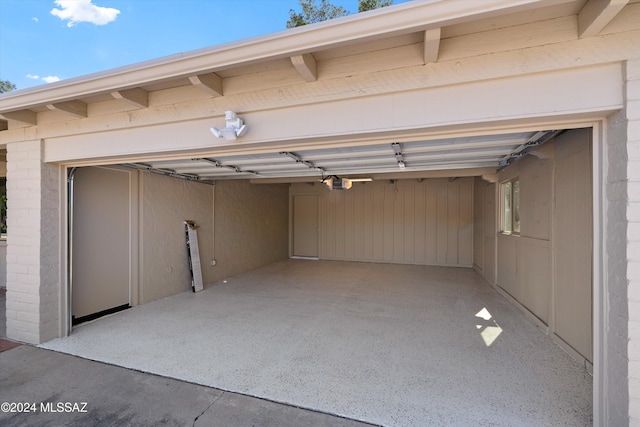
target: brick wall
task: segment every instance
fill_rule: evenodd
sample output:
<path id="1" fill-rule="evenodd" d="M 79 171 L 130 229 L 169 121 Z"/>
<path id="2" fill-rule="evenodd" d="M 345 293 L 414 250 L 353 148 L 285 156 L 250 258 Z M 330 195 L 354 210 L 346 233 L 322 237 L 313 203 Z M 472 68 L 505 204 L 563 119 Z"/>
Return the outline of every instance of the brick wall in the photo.
<path id="1" fill-rule="evenodd" d="M 626 62 L 625 71 L 626 118 L 626 129 L 628 161 L 626 171 L 628 180 L 627 187 L 628 199 L 626 241 L 627 277 L 628 319 L 624 319 L 624 304 L 616 299 L 610 302 L 611 312 L 619 315 L 611 318 L 617 322 L 610 324 L 611 331 L 619 326 L 623 334 L 625 329 L 618 323 L 627 320 L 628 330 L 628 342 L 618 342 L 620 333 L 610 333 L 610 337 L 616 337 L 615 341 L 610 341 L 610 355 L 617 355 L 617 359 L 609 360 L 609 364 L 623 363 L 624 349 L 626 344 L 628 360 L 628 401 L 629 425 L 640 426 L 640 59 Z M 609 378 L 609 382 L 622 380 L 615 376 Z"/>
<path id="2" fill-rule="evenodd" d="M 59 324 L 58 320 L 60 288 L 59 283 L 59 246 L 60 242 L 59 191 L 59 175 L 57 166 L 44 164 L 42 160 L 42 144 L 39 140 L 7 144 L 7 198 L 8 202 L 7 267 L 7 292 L 6 296 L 7 336 L 12 339 L 30 343 L 40 343 L 59 336 Z"/>

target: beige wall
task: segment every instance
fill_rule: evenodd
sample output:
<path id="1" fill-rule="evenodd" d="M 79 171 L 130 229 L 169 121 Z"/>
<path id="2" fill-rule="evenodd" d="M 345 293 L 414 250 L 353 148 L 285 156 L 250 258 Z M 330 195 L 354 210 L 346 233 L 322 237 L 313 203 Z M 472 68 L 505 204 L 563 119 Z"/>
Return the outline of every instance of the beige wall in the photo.
<path id="1" fill-rule="evenodd" d="M 551 210 L 553 159 L 553 144 L 546 144 L 537 150 L 541 158 L 530 155 L 519 162 L 499 173 L 499 183 L 519 176 L 521 197 L 520 201 L 521 231 L 520 236 L 499 234 L 497 243 L 498 255 L 497 284 L 526 307 L 545 324 L 549 324 L 549 301 L 551 289 Z"/>
<path id="2" fill-rule="evenodd" d="M 492 285 L 496 285 L 496 271 L 497 267 L 496 260 L 496 232 L 497 221 L 496 217 L 497 213 L 496 209 L 497 195 L 496 191 L 497 185 L 486 181 L 480 177 L 476 177 L 474 184 L 474 243 L 473 266 Z"/>
<path id="3" fill-rule="evenodd" d="M 591 129 L 582 129 L 563 134 L 557 138 L 555 148 L 555 207 L 553 219 L 553 231 L 554 285 L 553 290 L 554 312 L 554 333 L 569 343 L 582 355 L 591 355 L 593 351 L 592 328 L 584 325 L 592 325 L 592 259 L 593 235 L 592 210 Z"/>
<path id="4" fill-rule="evenodd" d="M 217 262 L 213 276 L 217 280 L 232 276 L 288 258 L 288 185 L 284 184 L 269 185 L 265 184 L 254 185 L 246 181 L 232 180 L 230 181 L 218 181 L 215 186 L 215 258 Z"/>
<path id="5" fill-rule="evenodd" d="M 131 290 L 137 285 L 137 277 L 132 268 L 136 261 L 134 236 L 137 232 L 137 216 L 134 211 L 134 207 L 137 203 L 137 171 L 124 169 L 104 168 L 78 168 L 74 173 L 73 234 L 73 253 L 72 316 L 79 318 L 131 303 Z"/>
<path id="6" fill-rule="evenodd" d="M 191 289 L 191 285 L 183 220 L 193 220 L 199 226 L 198 239 L 204 285 L 287 258 L 288 244 L 288 185 L 254 185 L 246 181 L 221 181 L 214 186 L 145 172 L 129 171 L 139 177 L 139 186 L 131 189 L 124 197 L 132 197 L 137 200 L 140 212 L 130 211 L 130 221 L 122 221 L 121 226 L 128 233 L 130 223 L 132 228 L 131 238 L 132 246 L 138 241 L 139 258 L 133 257 L 131 266 L 126 262 L 121 267 L 134 276 L 131 285 L 133 289 L 132 304 L 141 304 Z M 104 264 L 97 256 L 82 263 L 89 276 Z M 101 170 L 95 167 L 84 170 Z M 210 262 L 216 259 L 215 268 Z M 98 225 L 101 219 L 93 219 Z"/>
<path id="7" fill-rule="evenodd" d="M 591 129 L 579 129 L 566 132 L 515 164 L 503 170 L 497 177 L 498 183 L 489 183 L 476 177 L 476 189 L 474 193 L 476 238 L 483 238 L 483 245 L 475 242 L 474 265 L 487 281 L 499 287 L 548 328 L 549 333 L 559 340 L 568 351 L 592 361 L 591 333 L 591 256 L 592 252 L 591 193 L 591 157 L 590 153 Z M 500 214 L 499 183 L 518 176 L 521 190 L 520 203 L 521 235 L 508 235 L 500 233 L 498 219 Z M 562 197 L 562 201 L 554 203 L 554 197 Z M 493 269 L 496 264 L 497 270 L 494 276 Z M 559 148 L 563 154 L 558 156 Z M 485 191 L 478 190 L 481 185 Z"/>
<path id="8" fill-rule="evenodd" d="M 473 178 L 465 178 L 452 181 L 441 179 L 378 181 L 363 183 L 354 183 L 351 189 L 344 191 L 330 191 L 322 184 L 294 184 L 291 188 L 291 195 L 304 194 L 315 194 L 319 195 L 320 223 L 319 255 L 321 259 L 436 265 L 463 266 L 470 267 L 472 263 L 472 204 Z"/>
<path id="9" fill-rule="evenodd" d="M 214 279 L 214 272 L 210 262 L 213 257 L 213 199 L 214 187 L 211 185 L 178 179 L 151 173 L 141 173 L 141 191 L 140 256 L 141 262 L 140 303 L 144 303 L 191 289 L 191 284 L 186 245 L 184 220 L 193 220 L 199 226 L 198 239 L 204 284 L 212 283 Z"/>

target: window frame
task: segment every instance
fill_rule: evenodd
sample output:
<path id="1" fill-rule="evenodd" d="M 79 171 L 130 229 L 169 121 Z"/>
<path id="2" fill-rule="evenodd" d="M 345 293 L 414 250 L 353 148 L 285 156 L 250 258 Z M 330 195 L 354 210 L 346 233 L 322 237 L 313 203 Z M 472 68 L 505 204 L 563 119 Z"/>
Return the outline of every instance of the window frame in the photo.
<path id="1" fill-rule="evenodd" d="M 521 232 L 520 213 L 520 208 L 521 192 L 519 175 L 500 183 L 500 233 L 504 235 L 509 235 L 520 236 Z"/>

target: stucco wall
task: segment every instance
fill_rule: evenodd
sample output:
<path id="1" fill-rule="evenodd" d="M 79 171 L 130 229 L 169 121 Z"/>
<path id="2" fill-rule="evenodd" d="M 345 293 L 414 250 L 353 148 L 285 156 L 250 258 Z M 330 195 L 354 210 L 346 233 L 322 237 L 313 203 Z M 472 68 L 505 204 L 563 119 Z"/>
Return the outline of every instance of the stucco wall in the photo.
<path id="1" fill-rule="evenodd" d="M 608 161 L 605 179 L 606 193 L 606 212 L 604 254 L 607 274 L 605 279 L 607 283 L 606 289 L 603 295 L 610 308 L 605 314 L 609 327 L 606 339 L 606 348 L 600 350 L 607 360 L 606 375 L 613 380 L 608 381 L 610 389 L 607 401 L 607 419 L 611 425 L 628 425 L 630 408 L 629 401 L 629 362 L 627 353 L 628 327 L 630 320 L 627 296 L 627 202 L 628 198 L 626 176 L 627 172 L 626 123 L 624 110 L 609 118 L 607 130 L 607 145 L 606 150 Z M 633 226 L 629 223 L 629 233 L 633 234 Z M 640 419 L 640 406 L 637 410 Z M 640 241 L 640 230 L 637 235 Z"/>
<path id="2" fill-rule="evenodd" d="M 282 184 L 273 185 L 261 184 L 255 185 L 245 181 L 233 181 L 218 181 L 215 186 L 215 257 L 217 264 L 213 269 L 213 277 L 218 280 L 232 276 L 288 258 L 288 185 Z"/>
<path id="3" fill-rule="evenodd" d="M 609 313 L 609 328 L 612 332 L 607 337 L 606 357 L 610 360 L 608 369 L 610 389 L 609 400 L 609 417 L 612 423 L 625 420 L 625 415 L 629 413 L 631 425 L 640 425 L 640 59 L 626 61 L 624 69 L 626 108 L 611 119 L 607 134 L 608 173 L 606 179 L 608 202 L 606 229 L 608 238 L 606 242 L 608 291 Z"/>
<path id="4" fill-rule="evenodd" d="M 198 239 L 204 285 L 214 282 L 214 273 L 210 263 L 213 256 L 213 186 L 149 173 L 141 173 L 141 198 L 140 251 L 142 262 L 140 289 L 140 303 L 144 303 L 190 289 L 191 285 L 183 220 L 193 220 L 199 226 Z"/>

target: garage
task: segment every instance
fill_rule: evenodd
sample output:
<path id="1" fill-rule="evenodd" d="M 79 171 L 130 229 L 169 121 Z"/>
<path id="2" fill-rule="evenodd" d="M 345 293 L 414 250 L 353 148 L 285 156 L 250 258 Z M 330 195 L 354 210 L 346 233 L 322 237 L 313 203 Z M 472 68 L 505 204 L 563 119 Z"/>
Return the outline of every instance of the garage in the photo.
<path id="1" fill-rule="evenodd" d="M 564 396 L 592 395 L 590 403 L 535 401 L 533 409 L 505 408 L 500 422 L 510 423 L 509 414 L 534 414 L 533 423 L 550 423 L 542 412 L 585 414 L 597 425 L 626 425 L 634 415 L 635 331 L 634 170 L 637 107 L 638 3 L 573 0 L 559 3 L 540 0 L 512 3 L 409 2 L 382 10 L 165 58 L 2 96 L 0 143 L 7 149 L 7 333 L 9 338 L 59 349 L 67 345 L 86 356 L 109 335 L 139 325 L 151 327 L 176 312 L 176 326 L 186 319 L 202 341 L 189 334 L 189 326 L 177 326 L 170 335 L 201 348 L 200 359 L 229 354 L 206 343 L 215 338 L 243 354 L 243 343 L 265 363 L 263 383 L 215 381 L 206 384 L 308 407 L 323 399 L 314 409 L 391 425 L 413 424 L 433 413 L 445 418 L 451 408 L 430 406 L 422 398 L 456 385 L 454 403 L 466 402 L 486 384 L 497 385 L 486 396 L 495 408 L 510 381 L 544 396 L 552 387 L 535 382 L 544 376 L 514 362 L 534 344 L 543 351 L 534 358 L 546 372 L 573 372 L 556 392 Z M 362 397 L 350 407 L 348 389 L 333 403 L 321 370 L 336 361 L 368 359 L 372 364 L 360 371 L 345 361 L 344 372 L 358 373 L 349 384 L 377 400 Z M 138 329 L 132 342 L 111 352 L 123 365 L 151 371 L 162 353 L 135 347 L 145 334 Z M 184 221 L 195 222 L 204 292 L 192 293 Z M 403 384 L 368 381 L 387 366 L 408 366 Z M 219 336 L 215 316 L 217 312 L 246 334 L 238 342 Z M 255 336 L 271 337 L 289 351 L 281 366 Z M 432 388 L 423 388 L 411 378 L 437 365 L 450 374 L 429 378 Z M 206 377 L 195 360 L 176 376 L 192 381 Z M 407 350 L 382 367 L 385 357 L 367 359 L 364 355 L 384 349 Z M 289 387 L 312 370 L 316 360 L 316 389 Z M 301 373 L 282 382 L 295 396 L 273 389 L 285 366 Z M 406 419 L 367 411 L 384 401 L 396 403 L 381 412 L 413 414 Z M 374 350 L 362 337 L 373 336 L 372 326 L 383 332 Z M 255 360 L 228 366 L 227 375 L 260 363 Z M 340 349 L 321 361 L 309 355 L 334 346 Z M 349 341 L 358 342 L 352 355 L 344 352 Z M 136 361 L 131 352 L 155 356 Z M 491 359 L 500 349 L 512 357 Z M 131 320 L 124 329 L 115 325 L 119 319 Z M 398 388 L 398 400 L 383 398 Z M 525 340 L 510 340 L 526 329 Z M 149 335 L 159 340 L 166 338 L 161 331 Z M 473 377 L 476 387 L 463 387 Z"/>
<path id="2" fill-rule="evenodd" d="M 591 275 L 580 275 L 591 262 L 591 151 L 591 128 L 548 132 L 532 132 L 479 138 L 393 145 L 295 153 L 225 157 L 205 162 L 189 159 L 75 168 L 73 174 L 72 316 L 76 325 L 137 305 L 132 311 L 74 328 L 70 336 L 44 344 L 45 348 L 382 425 L 461 423 L 586 425 L 592 421 Z M 494 145 L 492 158 L 481 157 L 477 162 L 498 162 L 526 149 L 527 153 L 487 180 L 480 177 L 442 177 L 443 171 L 413 179 L 394 179 L 383 168 L 397 168 L 397 162 L 460 161 L 459 153 L 472 143 L 481 153 L 489 150 L 481 144 Z M 336 170 L 329 159 L 355 150 L 354 163 L 363 158 L 384 164 L 374 174 L 351 174 L 334 188 L 317 171 Z M 183 219 L 196 222 L 205 292 L 192 294 Z M 251 170 L 255 177 L 268 173 L 293 176 L 233 180 L 236 169 Z M 581 235 L 580 248 L 561 246 Z M 199 182 L 199 178 L 218 175 L 216 180 Z M 450 390 L 440 399 L 435 398 L 441 388 Z M 553 271 L 551 263 L 564 266 Z"/>
<path id="3" fill-rule="evenodd" d="M 321 150 L 225 157 L 147 162 L 108 168 L 79 168 L 73 171 L 73 317 L 91 321 L 97 315 L 159 299 L 190 288 L 183 223 L 186 218 L 197 223 L 204 284 L 213 282 L 290 257 L 297 258 L 474 268 L 520 307 L 582 362 L 592 363 L 592 284 L 590 270 L 592 251 L 591 128 L 558 132 L 534 132 L 486 137 Z M 475 163 L 472 170 L 518 158 L 489 179 L 453 176 L 440 178 L 460 163 Z M 426 171 L 417 179 L 392 179 L 400 161 L 417 168 L 434 163 L 447 168 L 432 179 Z M 357 170 L 364 161 L 370 174 L 325 177 L 324 171 Z M 266 178 L 234 179 L 239 170 L 251 170 L 252 175 Z M 285 183 L 294 177 L 308 182 Z"/>

